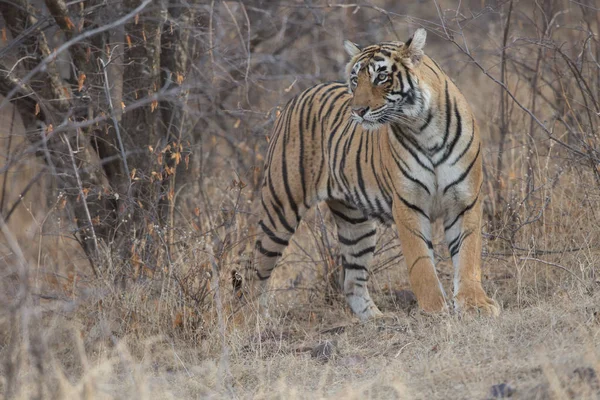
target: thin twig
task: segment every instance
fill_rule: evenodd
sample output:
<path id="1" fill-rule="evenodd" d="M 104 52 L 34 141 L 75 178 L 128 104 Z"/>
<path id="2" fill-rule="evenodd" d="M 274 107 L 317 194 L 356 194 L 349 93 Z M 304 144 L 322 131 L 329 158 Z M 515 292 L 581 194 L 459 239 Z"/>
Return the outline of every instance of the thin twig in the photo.
<path id="1" fill-rule="evenodd" d="M 53 62 L 57 57 L 72 46 L 82 41 L 98 34 L 115 28 L 125 23 L 143 10 L 153 0 L 144 0 L 140 5 L 129 13 L 122 17 L 112 23 L 87 31 L 82 34 L 77 36 L 63 44 L 46 57 L 20 81 L 18 85 L 10 91 L 0 105 L 0 109 L 6 106 L 11 100 L 16 93 L 21 89 L 22 85 L 27 83 L 36 75 L 40 72 L 45 71 L 49 64 Z"/>
<path id="2" fill-rule="evenodd" d="M 79 191 L 79 195 L 83 204 L 87 219 L 89 224 L 89 228 L 91 232 L 94 245 L 94 257 L 98 255 L 98 248 L 99 250 L 98 241 L 93 224 L 93 223 L 83 188 L 82 182 L 79 174 L 74 155 L 70 142 L 64 133 L 62 136 L 63 141 L 67 144 L 72 165 L 77 182 Z"/>
<path id="3" fill-rule="evenodd" d="M 102 66 L 102 70 L 104 77 L 104 87 L 109 109 L 110 114 L 113 124 L 118 141 L 120 151 L 124 169 L 125 173 L 128 177 L 129 183 L 127 190 L 128 198 L 130 198 L 132 185 L 130 171 L 128 165 L 127 158 L 123 143 L 122 136 L 121 137 L 119 122 L 114 109 L 112 98 L 110 90 L 109 79 L 107 71 L 107 66 L 110 61 L 106 63 L 100 58 L 98 59 Z"/>
<path id="4" fill-rule="evenodd" d="M 561 269 L 570 274 L 577 279 L 583 284 L 585 285 L 586 283 L 585 281 L 570 270 L 567 268 L 561 265 L 555 263 L 540 259 L 531 257 L 520 257 L 519 260 L 522 261 L 532 261 L 539 262 L 543 264 L 555 267 Z"/>

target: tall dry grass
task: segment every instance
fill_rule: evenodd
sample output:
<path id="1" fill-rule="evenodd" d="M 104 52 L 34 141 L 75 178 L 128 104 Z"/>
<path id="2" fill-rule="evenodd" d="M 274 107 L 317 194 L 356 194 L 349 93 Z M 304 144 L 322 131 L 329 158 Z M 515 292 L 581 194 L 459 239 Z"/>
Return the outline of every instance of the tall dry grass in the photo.
<path id="1" fill-rule="evenodd" d="M 355 4 L 318 2 L 281 4 L 220 2 L 196 4 L 197 17 L 189 26 L 209 50 L 193 61 L 186 113 L 195 122 L 181 138 L 190 164 L 166 180 L 171 194 L 169 218 L 159 219 L 157 209 L 146 209 L 143 234 L 131 232 L 132 241 L 99 241 L 96 257 L 66 246 L 78 239 L 68 207 L 56 194 L 53 177 L 46 173 L 29 196 L 50 196 L 52 206 L 36 206 L 29 198 L 15 215 L 0 221 L 3 231 L 0 325 L 0 390 L 6 398 L 349 398 L 482 399 L 492 395 L 493 385 L 508 383 L 517 398 L 600 398 L 598 337 L 600 333 L 598 223 L 598 117 L 600 77 L 597 5 L 590 1 L 545 1 L 535 2 L 428 1 L 408 4 L 386 1 Z M 343 37 L 364 44 L 386 39 L 403 40 L 420 24 L 429 30 L 427 52 L 443 66 L 473 106 L 485 140 L 484 286 L 502 306 L 502 316 L 493 320 L 466 315 L 424 316 L 401 291 L 409 287 L 395 230 L 381 226 L 370 290 L 386 318 L 360 325 L 349 312 L 339 291 L 339 258 L 331 216 L 321 208 L 313 209 L 302 223 L 273 276 L 268 317 L 233 296 L 232 275 L 250 261 L 258 209 L 256 195 L 269 132 L 278 105 L 314 83 L 341 78 L 346 57 L 341 46 Z M 34 174 L 26 169 L 35 159 L 13 159 L 3 169 L 4 185 L 19 183 L 3 201 L 10 205 Z M 434 239 L 437 267 L 444 286 L 450 291 L 452 268 L 440 228 Z M 334 350 L 329 357 L 312 356 L 315 346 L 329 340 Z M 151 165 L 157 169 L 164 163 L 157 148 Z M 13 119 L 2 109 L 4 126 Z M 12 132 L 23 140 L 24 127 Z M 7 161 L 15 150 L 2 150 Z"/>

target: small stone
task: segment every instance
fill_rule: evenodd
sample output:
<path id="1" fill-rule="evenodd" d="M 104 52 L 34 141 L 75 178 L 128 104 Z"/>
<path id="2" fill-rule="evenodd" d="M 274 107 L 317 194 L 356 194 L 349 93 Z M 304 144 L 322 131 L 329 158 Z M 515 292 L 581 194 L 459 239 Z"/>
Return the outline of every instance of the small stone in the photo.
<path id="1" fill-rule="evenodd" d="M 492 386 L 490 390 L 490 394 L 488 399 L 497 399 L 510 398 L 515 393 L 515 389 L 510 385 L 506 383 L 497 384 Z"/>
<path id="2" fill-rule="evenodd" d="M 358 355 L 348 355 L 350 356 L 345 356 L 340 359 L 338 363 L 339 365 L 347 367 L 357 367 L 366 365 L 367 361 L 365 357 Z"/>
<path id="3" fill-rule="evenodd" d="M 403 289 L 394 291 L 396 301 L 400 307 L 404 310 L 409 310 L 417 305 L 417 300 L 415 295 L 412 291 Z"/>
<path id="4" fill-rule="evenodd" d="M 572 376 L 574 378 L 591 385 L 598 388 L 599 382 L 598 377 L 594 368 L 588 367 L 577 367 L 573 372 Z"/>
<path id="5" fill-rule="evenodd" d="M 334 357 L 337 350 L 337 345 L 336 341 L 324 341 L 313 348 L 311 352 L 311 357 L 323 362 L 327 362 Z"/>

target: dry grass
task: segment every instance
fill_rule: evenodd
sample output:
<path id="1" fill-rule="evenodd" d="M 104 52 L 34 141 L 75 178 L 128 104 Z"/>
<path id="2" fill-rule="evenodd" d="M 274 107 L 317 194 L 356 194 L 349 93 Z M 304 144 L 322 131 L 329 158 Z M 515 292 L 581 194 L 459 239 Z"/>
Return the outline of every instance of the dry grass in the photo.
<path id="1" fill-rule="evenodd" d="M 598 340 L 600 329 L 599 297 L 573 292 L 557 295 L 531 306 L 509 308 L 496 320 L 459 316 L 431 317 L 397 307 L 382 292 L 376 297 L 387 313 L 385 320 L 362 324 L 356 322 L 340 303 L 328 308 L 296 306 L 286 311 L 271 311 L 271 318 L 265 319 L 247 311 L 242 322 L 229 321 L 223 343 L 215 324 L 208 323 L 203 336 L 196 341 L 186 341 L 164 335 L 145 335 L 139 330 L 116 338 L 115 326 L 122 322 L 103 316 L 91 327 L 83 327 L 80 318 L 54 317 L 43 332 L 51 349 L 52 363 L 44 378 L 45 389 L 60 397 L 123 398 L 282 398 L 413 398 L 418 399 L 485 398 L 493 384 L 508 382 L 516 389 L 515 398 L 598 398 L 598 378 L 578 379 L 577 371 L 597 371 L 600 366 Z M 327 363 L 310 357 L 310 349 L 324 340 L 335 340 L 337 352 Z M 20 376 L 24 388 L 19 397 L 31 398 L 38 376 L 25 365 Z M 228 356 L 221 350 L 226 345 Z"/>
<path id="2" fill-rule="evenodd" d="M 189 170 L 178 174 L 173 221 L 161 226 L 147 209 L 142 234 L 134 232 L 119 243 L 101 243 L 93 272 L 81 248 L 73 248 L 75 223 L 61 201 L 52 208 L 33 205 L 50 192 L 51 180 L 39 180 L 7 225 L 17 242 L 3 238 L 0 249 L 0 393 L 13 398 L 151 398 L 269 398 L 482 399 L 490 397 L 493 385 L 507 383 L 519 399 L 600 399 L 600 265 L 598 121 L 591 99 L 597 97 L 598 24 L 572 1 L 516 2 L 510 34 L 502 44 L 509 2 L 491 8 L 479 0 L 450 2 L 438 10 L 433 2 L 415 2 L 405 6 L 384 0 L 360 8 L 317 2 L 315 7 L 249 8 L 252 17 L 265 24 L 264 37 L 247 57 L 243 9 L 232 2 L 229 12 L 222 4 L 215 29 L 216 59 L 197 68 L 199 87 L 210 81 L 224 99 L 218 110 L 203 97 L 188 111 L 201 128 L 191 133 Z M 409 33 L 405 15 L 413 15 L 430 30 L 427 50 L 455 80 L 475 109 L 485 142 L 484 286 L 503 310 L 497 320 L 468 315 L 425 316 L 397 293 L 410 288 L 394 229 L 381 227 L 369 290 L 386 317 L 362 324 L 352 316 L 338 290 L 339 259 L 331 215 L 317 208 L 302 222 L 271 281 L 271 302 L 268 315 L 257 312 L 255 303 L 243 304 L 232 295 L 231 271 L 241 269 L 250 258 L 258 211 L 257 189 L 272 109 L 312 83 L 338 78 L 345 60 L 340 44 L 343 37 L 365 43 Z M 41 165 L 25 157 L 4 173 L 9 191 L 5 201 L 11 204 Z M 433 239 L 438 272 L 449 294 L 452 271 L 440 228 Z M 457 44 L 462 32 L 483 72 L 446 36 L 441 21 L 454 31 Z M 531 24 L 566 9 L 544 34 Z M 499 87 L 485 72 L 500 80 L 504 58 L 506 66 L 503 82 L 515 98 L 502 97 Z M 331 357 L 314 357 L 316 345 L 332 342 Z M 551 135 L 533 122 L 528 112 L 536 98 L 535 115 L 551 129 Z M 8 153 L 5 123 L 0 127 L 2 154 Z M 567 52 L 579 70 L 570 70 L 558 50 Z M 541 71 L 534 75 L 538 48 L 544 49 Z M 199 4 L 198 25 L 208 16 L 208 6 Z M 293 36 L 288 50 L 278 47 Z M 18 126 L 19 143 L 23 143 L 23 126 Z M 582 89 L 584 81 L 591 84 L 591 94 Z M 206 26 L 195 31 L 203 41 Z M 3 109 L 0 118 L 6 122 L 9 110 Z M 250 76 L 239 78 L 250 67 Z"/>

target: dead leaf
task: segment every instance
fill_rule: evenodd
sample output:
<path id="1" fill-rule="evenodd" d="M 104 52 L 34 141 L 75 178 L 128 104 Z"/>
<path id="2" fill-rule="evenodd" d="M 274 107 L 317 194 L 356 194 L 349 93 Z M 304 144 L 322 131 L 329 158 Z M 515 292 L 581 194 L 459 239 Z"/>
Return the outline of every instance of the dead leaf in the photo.
<path id="1" fill-rule="evenodd" d="M 68 30 L 74 30 L 72 29 L 76 27 L 75 26 L 71 19 L 67 16 L 65 16 L 64 19 Z"/>
<path id="2" fill-rule="evenodd" d="M 85 82 L 86 78 L 86 76 L 84 73 L 80 73 L 78 79 L 78 91 L 81 91 Z"/>

